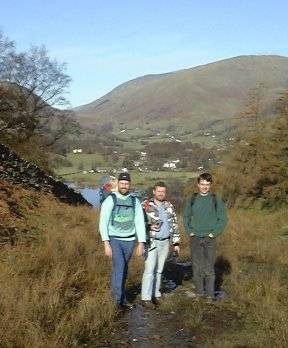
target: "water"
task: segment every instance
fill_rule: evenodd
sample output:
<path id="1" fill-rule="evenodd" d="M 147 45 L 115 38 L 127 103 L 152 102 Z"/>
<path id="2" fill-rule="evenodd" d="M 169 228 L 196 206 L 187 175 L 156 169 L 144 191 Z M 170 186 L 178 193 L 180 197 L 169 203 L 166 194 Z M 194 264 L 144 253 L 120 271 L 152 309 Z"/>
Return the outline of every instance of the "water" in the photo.
<path id="1" fill-rule="evenodd" d="M 98 188 L 90 188 L 88 187 L 80 188 L 76 183 L 67 181 L 67 182 L 64 183 L 70 188 L 78 192 L 95 208 L 99 208 L 100 206 L 100 189 Z"/>
<path id="2" fill-rule="evenodd" d="M 78 190 L 86 200 L 90 203 L 91 203 L 94 208 L 99 208 L 100 204 L 100 189 L 86 188 L 82 188 Z"/>

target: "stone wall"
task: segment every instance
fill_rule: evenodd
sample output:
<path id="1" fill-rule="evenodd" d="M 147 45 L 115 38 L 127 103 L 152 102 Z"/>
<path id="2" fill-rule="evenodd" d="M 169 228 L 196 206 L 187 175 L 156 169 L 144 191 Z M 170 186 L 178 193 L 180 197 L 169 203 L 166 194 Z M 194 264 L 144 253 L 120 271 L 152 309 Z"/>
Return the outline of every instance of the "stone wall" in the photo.
<path id="1" fill-rule="evenodd" d="M 83 197 L 80 193 L 76 192 L 60 181 L 47 174 L 34 164 L 21 158 L 14 152 L 10 150 L 7 146 L 0 144 L 0 179 L 8 182 L 12 184 L 19 185 L 25 188 L 48 193 L 51 193 L 61 201 L 70 204 L 76 205 L 78 204 L 91 206 Z"/>

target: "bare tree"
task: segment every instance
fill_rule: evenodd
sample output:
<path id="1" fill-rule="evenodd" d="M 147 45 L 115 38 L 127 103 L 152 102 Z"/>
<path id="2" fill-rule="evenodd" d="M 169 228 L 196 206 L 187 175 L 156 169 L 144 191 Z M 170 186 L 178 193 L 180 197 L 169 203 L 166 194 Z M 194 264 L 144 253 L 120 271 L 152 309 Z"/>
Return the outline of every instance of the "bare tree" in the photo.
<path id="1" fill-rule="evenodd" d="M 76 125 L 68 111 L 62 112 L 54 108 L 65 105 L 68 106 L 69 104 L 66 98 L 67 89 L 70 85 L 71 79 L 66 73 L 66 65 L 51 59 L 45 47 L 32 47 L 28 52 L 16 53 L 14 43 L 0 33 L 0 61 L 1 65 L 0 74 L 0 132 L 4 132 L 20 136 L 20 138 L 28 138 L 36 133 L 42 133 L 48 129 L 53 130 L 50 135 L 54 133 L 54 142 L 69 129 L 68 124 L 72 122 L 74 129 Z"/>
<path id="2" fill-rule="evenodd" d="M 5 37 L 3 33 L 0 30 L 0 76 L 2 76 L 3 72 L 6 68 L 6 65 L 7 57 L 14 53 L 15 46 L 14 42 L 9 39 L 10 38 Z"/>

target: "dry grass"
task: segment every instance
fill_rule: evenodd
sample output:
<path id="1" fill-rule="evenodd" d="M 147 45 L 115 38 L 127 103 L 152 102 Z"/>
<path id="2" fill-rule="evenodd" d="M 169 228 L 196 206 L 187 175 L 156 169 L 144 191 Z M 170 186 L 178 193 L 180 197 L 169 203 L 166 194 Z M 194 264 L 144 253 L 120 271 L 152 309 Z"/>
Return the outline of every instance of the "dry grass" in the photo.
<path id="1" fill-rule="evenodd" d="M 97 212 L 84 207 L 71 207 L 58 203 L 50 197 L 42 197 L 24 190 L 17 189 L 0 183 L 0 242 L 5 241 L 1 248 L 0 263 L 0 347 L 65 347 L 80 346 L 85 343 L 97 346 L 97 340 L 103 335 L 107 335 L 115 324 L 115 309 L 110 296 L 109 282 L 110 272 L 110 262 L 104 258 L 102 247 L 97 231 Z M 195 303 L 180 292 L 171 295 L 164 305 L 164 310 L 174 310 L 178 315 L 177 322 L 190 330 L 195 339 L 195 345 L 201 347 L 288 347 L 288 293 L 287 289 L 288 271 L 288 220 L 287 211 L 272 212 L 238 211 L 229 211 L 230 221 L 227 231 L 219 240 L 218 253 L 231 265 L 231 273 L 225 276 L 223 286 L 228 295 L 226 299 L 213 305 L 202 303 Z M 136 288 L 142 275 L 143 260 L 134 258 L 130 265 L 129 287 Z M 182 259 L 189 258 L 188 241 L 184 236 Z"/>
<path id="2" fill-rule="evenodd" d="M 223 287 L 228 294 L 226 299 L 213 305 L 208 305 L 204 303 L 196 303 L 186 297 L 180 292 L 173 295 L 166 301 L 165 310 L 175 310 L 182 319 L 183 324 L 196 338 L 195 344 L 204 347 L 288 347 L 288 326 L 287 322 L 288 312 L 288 255 L 287 251 L 288 245 L 287 230 L 288 226 L 288 214 L 285 210 L 274 213 L 249 211 L 241 211 L 230 211 L 230 222 L 226 233 L 219 239 L 218 252 L 230 264 L 231 273 L 225 276 Z"/>
<path id="3" fill-rule="evenodd" d="M 6 193 L 6 198 L 13 202 L 13 210 L 21 211 L 21 215 L 16 225 L 25 222 L 26 234 L 20 234 L 15 238 L 12 246 L 7 244 L 2 247 L 0 267 L 0 347 L 65 347 L 78 346 L 86 342 L 95 342 L 99 336 L 111 328 L 115 317 L 115 309 L 110 297 L 109 282 L 109 271 L 110 263 L 104 259 L 101 243 L 97 231 L 97 214 L 90 209 L 81 207 L 71 207 L 57 203 L 54 199 L 47 197 L 43 199 L 36 195 L 22 190 L 14 190 L 10 188 Z M 6 219 L 10 224 L 7 211 L 12 214 L 11 207 L 3 204 L 1 212 L 2 232 Z M 23 198 L 21 203 L 16 199 L 19 195 Z M 34 202 L 33 207 L 26 204 L 30 201 Z"/>

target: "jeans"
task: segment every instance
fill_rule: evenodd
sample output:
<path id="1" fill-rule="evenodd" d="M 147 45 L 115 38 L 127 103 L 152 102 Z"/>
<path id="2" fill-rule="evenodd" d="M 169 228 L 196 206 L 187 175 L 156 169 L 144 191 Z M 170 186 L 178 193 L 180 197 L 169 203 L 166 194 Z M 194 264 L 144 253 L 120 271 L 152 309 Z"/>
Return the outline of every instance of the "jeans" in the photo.
<path id="1" fill-rule="evenodd" d="M 129 241 L 125 241 L 114 238 L 110 238 L 110 243 L 112 250 L 112 274 L 111 279 L 112 295 L 115 301 L 119 305 L 124 304 L 127 300 L 126 301 L 125 288 L 125 284 L 127 276 L 128 270 L 128 264 L 133 252 L 135 244 L 135 240 Z"/>
<path id="2" fill-rule="evenodd" d="M 162 272 L 164 267 L 164 265 L 169 253 L 170 244 L 169 239 L 161 241 L 159 240 L 154 240 L 150 247 L 145 249 L 145 267 L 142 280 L 141 295 L 142 300 L 151 300 L 153 296 L 156 298 L 161 297 L 161 292 L 160 292 Z"/>
<path id="3" fill-rule="evenodd" d="M 196 294 L 199 296 L 203 296 L 211 298 L 214 298 L 214 289 L 215 275 L 214 266 L 215 258 L 216 242 L 215 238 L 206 237 L 202 237 L 192 236 L 191 239 L 191 252 L 192 260 L 193 276 L 193 280 L 196 290 Z"/>

